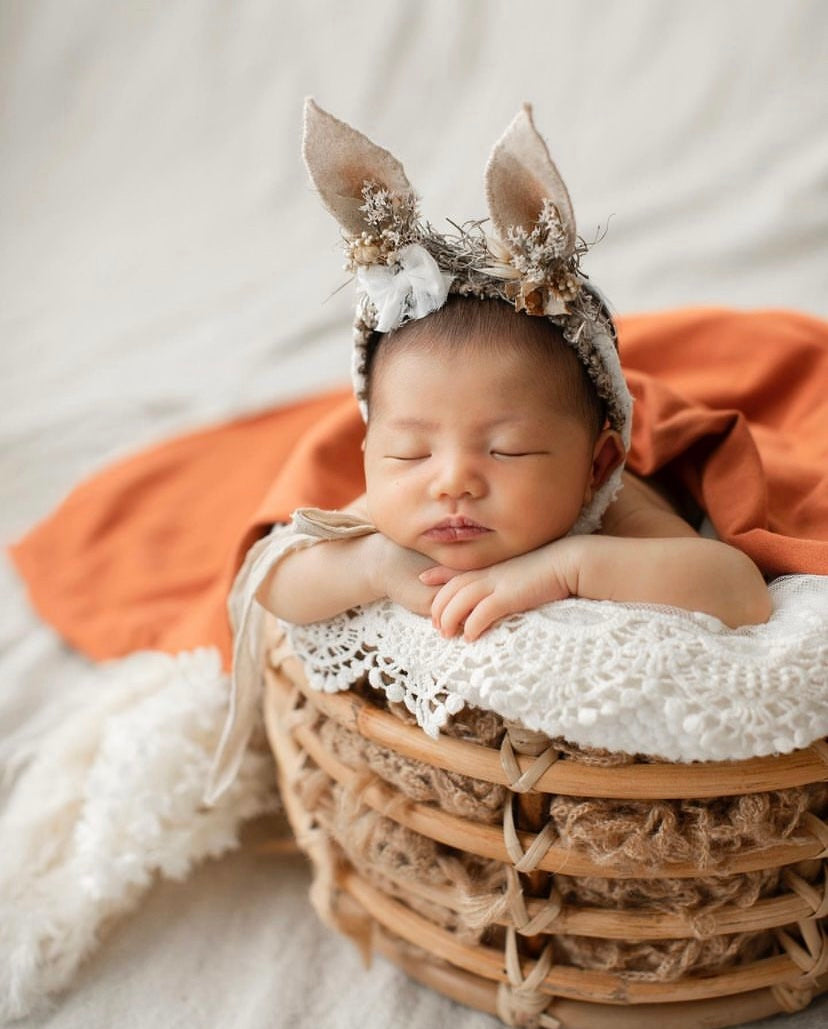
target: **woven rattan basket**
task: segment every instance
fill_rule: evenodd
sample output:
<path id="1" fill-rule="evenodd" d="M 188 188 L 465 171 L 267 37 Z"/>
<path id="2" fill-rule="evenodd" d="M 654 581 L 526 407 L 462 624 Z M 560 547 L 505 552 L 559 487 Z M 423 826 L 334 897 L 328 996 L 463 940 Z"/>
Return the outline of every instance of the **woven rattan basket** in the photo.
<path id="1" fill-rule="evenodd" d="M 266 665 L 266 727 L 277 762 L 283 802 L 298 842 L 314 866 L 311 900 L 325 921 L 350 935 L 366 952 L 379 951 L 417 979 L 464 1004 L 498 1015 L 508 1025 L 556 1027 L 725 1027 L 804 1007 L 828 986 L 828 825 L 828 742 L 783 756 L 726 763 L 674 764 L 583 750 L 503 722 L 489 712 L 463 712 L 437 741 L 427 736 L 405 712 L 366 686 L 333 695 L 310 690 L 300 661 L 280 642 L 269 649 Z"/>

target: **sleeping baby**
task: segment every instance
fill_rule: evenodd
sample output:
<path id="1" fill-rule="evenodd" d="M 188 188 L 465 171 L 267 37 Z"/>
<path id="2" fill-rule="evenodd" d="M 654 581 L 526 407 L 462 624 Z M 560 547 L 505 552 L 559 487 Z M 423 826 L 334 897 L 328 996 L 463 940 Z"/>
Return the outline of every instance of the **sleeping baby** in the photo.
<path id="1" fill-rule="evenodd" d="M 430 618 L 440 634 L 474 640 L 501 618 L 567 597 L 667 605 L 712 614 L 730 627 L 767 621 L 772 608 L 765 582 L 751 559 L 727 544 L 700 536 L 659 490 L 622 470 L 630 432 L 631 401 L 619 365 L 614 327 L 604 300 L 578 268 L 585 246 L 576 238 L 569 196 L 525 107 L 493 152 L 485 177 L 494 236 L 484 234 L 478 222 L 445 237 L 419 221 L 413 192 L 399 161 L 308 101 L 304 155 L 320 196 L 344 228 L 349 266 L 356 275 L 360 297 L 355 328 L 355 388 L 367 423 L 364 447 L 365 494 L 345 512 L 312 514 L 315 521 L 331 525 L 325 542 L 286 553 L 259 586 L 256 597 L 273 614 L 292 623 L 313 622 L 385 597 Z"/>
<path id="2" fill-rule="evenodd" d="M 605 423 L 603 407 L 582 365 L 551 322 L 518 314 L 501 301 L 451 297 L 439 311 L 377 339 L 369 353 L 365 461 L 366 494 L 350 508 L 360 521 L 369 521 L 378 531 L 292 552 L 276 565 L 256 596 L 276 616 L 298 624 L 323 619 L 385 596 L 432 620 L 441 633 L 473 640 L 501 617 L 566 597 L 666 604 L 713 614 L 731 627 L 767 620 L 771 606 L 763 578 L 749 557 L 727 544 L 701 537 L 656 490 L 626 472 L 623 489 L 606 511 L 600 533 L 572 533 L 583 510 L 624 457 L 619 434 Z"/>

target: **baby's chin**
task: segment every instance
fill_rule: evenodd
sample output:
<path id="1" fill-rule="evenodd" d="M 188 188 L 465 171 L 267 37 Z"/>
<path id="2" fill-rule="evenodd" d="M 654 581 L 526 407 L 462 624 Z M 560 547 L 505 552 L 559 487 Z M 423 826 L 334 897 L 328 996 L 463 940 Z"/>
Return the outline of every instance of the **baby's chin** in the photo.
<path id="1" fill-rule="evenodd" d="M 492 546 L 488 540 L 481 540 L 447 544 L 436 544 L 417 547 L 418 552 L 431 559 L 437 564 L 459 572 L 474 571 L 489 567 L 519 555 L 505 548 Z"/>

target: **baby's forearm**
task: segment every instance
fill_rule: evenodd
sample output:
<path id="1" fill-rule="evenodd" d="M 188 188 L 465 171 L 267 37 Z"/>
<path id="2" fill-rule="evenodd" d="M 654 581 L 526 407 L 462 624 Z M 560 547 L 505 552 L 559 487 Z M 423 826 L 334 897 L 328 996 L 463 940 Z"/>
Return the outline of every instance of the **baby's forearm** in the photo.
<path id="1" fill-rule="evenodd" d="M 382 593 L 376 582 L 375 570 L 378 564 L 378 550 L 381 540 L 377 533 L 360 537 L 321 542 L 288 554 L 271 571 L 256 594 L 257 600 L 268 610 L 281 619 L 297 624 L 304 624 L 332 617 L 353 607 L 379 599 Z"/>
<path id="2" fill-rule="evenodd" d="M 713 615 L 731 627 L 765 622 L 771 613 L 770 597 L 760 572 L 748 557 L 736 549 L 717 541 L 698 537 L 635 539 L 607 536 L 570 537 L 558 542 L 570 549 L 567 558 L 567 584 L 573 595 L 588 599 L 663 604 Z"/>

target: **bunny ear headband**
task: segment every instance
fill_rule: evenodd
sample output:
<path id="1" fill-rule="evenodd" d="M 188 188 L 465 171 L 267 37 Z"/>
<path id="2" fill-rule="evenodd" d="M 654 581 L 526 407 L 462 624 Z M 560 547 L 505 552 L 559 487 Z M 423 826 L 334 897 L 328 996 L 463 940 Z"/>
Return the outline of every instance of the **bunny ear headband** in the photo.
<path id="1" fill-rule="evenodd" d="M 615 329 L 605 301 L 579 270 L 579 260 L 587 248 L 577 237 L 569 193 L 533 123 L 530 105 L 525 104 L 494 148 L 485 171 L 486 192 L 493 235 L 486 234 L 478 222 L 459 227 L 454 234 L 441 235 L 419 218 L 417 198 L 398 159 L 308 99 L 305 104 L 303 152 L 307 168 L 325 206 L 344 230 L 347 268 L 356 275 L 358 294 L 354 332 L 353 381 L 363 418 L 367 418 L 365 360 L 368 341 L 374 332 L 387 332 L 441 308 L 450 293 L 507 301 L 519 312 L 546 317 L 560 328 L 565 341 L 576 353 L 606 405 L 608 422 L 620 435 L 626 449 L 630 443 L 632 401 L 618 359 Z M 620 486 L 620 467 L 597 492 L 575 529 L 592 532 Z"/>

